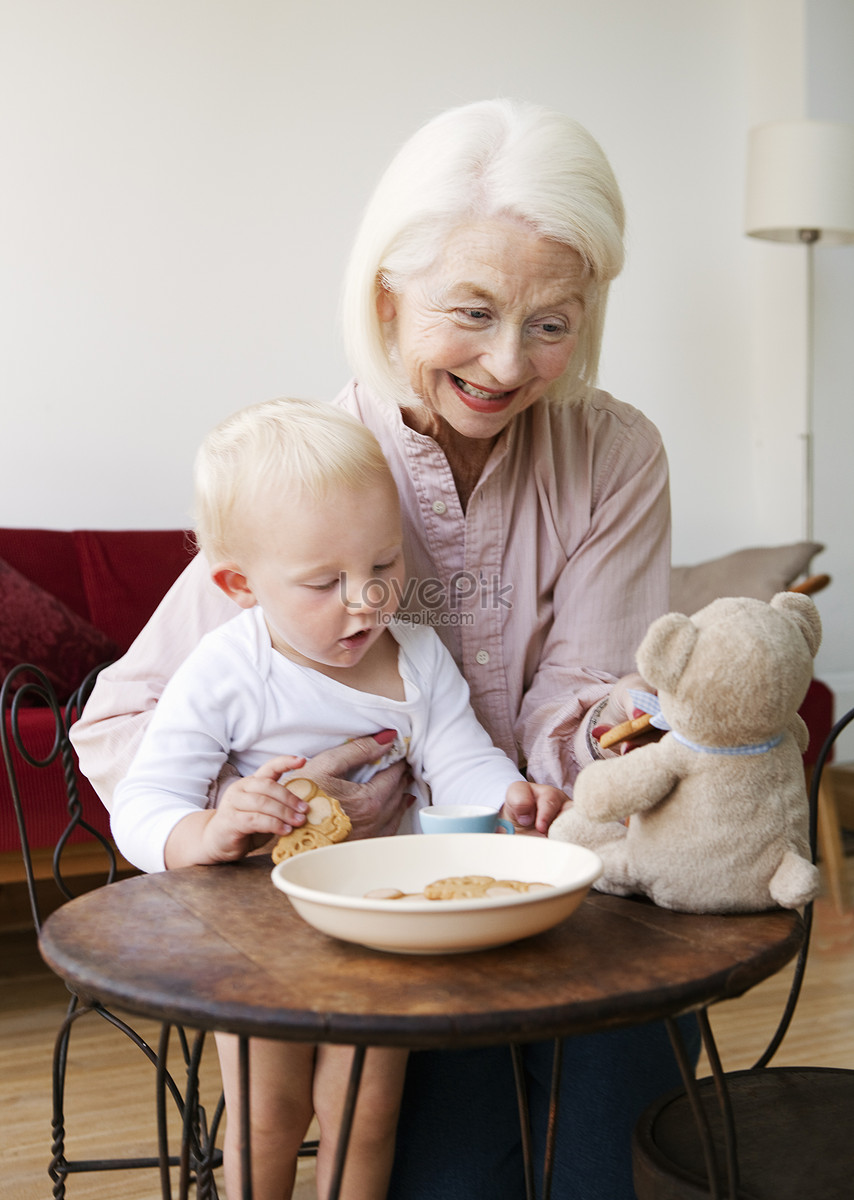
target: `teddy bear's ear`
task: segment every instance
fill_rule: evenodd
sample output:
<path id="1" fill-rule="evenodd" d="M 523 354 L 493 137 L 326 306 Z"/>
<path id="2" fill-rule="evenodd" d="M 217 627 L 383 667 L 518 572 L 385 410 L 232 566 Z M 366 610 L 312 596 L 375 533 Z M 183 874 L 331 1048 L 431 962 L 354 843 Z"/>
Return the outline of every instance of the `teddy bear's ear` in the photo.
<path id="1" fill-rule="evenodd" d="M 699 632 L 689 617 L 678 613 L 670 613 L 659 618 L 651 624 L 637 652 L 636 657 L 639 671 L 650 684 L 659 689 L 668 692 L 674 691 L 692 655 Z"/>
<path id="2" fill-rule="evenodd" d="M 817 607 L 808 596 L 790 591 L 785 591 L 775 595 L 770 602 L 771 606 L 786 614 L 799 627 L 813 658 L 817 654 L 822 638 L 821 622 Z"/>

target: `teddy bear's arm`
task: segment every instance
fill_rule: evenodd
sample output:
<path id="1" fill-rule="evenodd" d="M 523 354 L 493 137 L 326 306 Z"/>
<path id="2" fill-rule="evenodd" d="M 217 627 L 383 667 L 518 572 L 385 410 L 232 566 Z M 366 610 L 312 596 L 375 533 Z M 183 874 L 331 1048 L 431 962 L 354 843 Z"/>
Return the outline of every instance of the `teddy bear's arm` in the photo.
<path id="1" fill-rule="evenodd" d="M 583 814 L 592 820 L 605 821 L 621 820 L 634 813 L 652 808 L 671 792 L 681 777 L 668 755 L 665 742 L 640 748 L 614 759 L 593 763 L 583 769 L 576 780 L 573 796 L 574 803 Z"/>
<path id="2" fill-rule="evenodd" d="M 801 754 L 805 752 L 809 743 L 809 732 L 805 723 L 799 714 L 795 714 L 789 725 L 789 729 L 793 733 L 796 743 Z"/>

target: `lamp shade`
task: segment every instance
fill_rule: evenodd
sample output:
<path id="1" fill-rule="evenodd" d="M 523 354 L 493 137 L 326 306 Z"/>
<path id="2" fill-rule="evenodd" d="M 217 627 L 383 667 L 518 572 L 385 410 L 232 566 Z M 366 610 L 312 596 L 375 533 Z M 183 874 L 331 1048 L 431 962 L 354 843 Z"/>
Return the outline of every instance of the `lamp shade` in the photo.
<path id="1" fill-rule="evenodd" d="M 751 236 L 786 242 L 804 241 L 800 231 L 811 231 L 812 239 L 832 243 L 854 242 L 854 125 L 831 122 L 804 120 L 770 123 L 756 127 L 749 132 L 746 206 L 746 232 Z"/>

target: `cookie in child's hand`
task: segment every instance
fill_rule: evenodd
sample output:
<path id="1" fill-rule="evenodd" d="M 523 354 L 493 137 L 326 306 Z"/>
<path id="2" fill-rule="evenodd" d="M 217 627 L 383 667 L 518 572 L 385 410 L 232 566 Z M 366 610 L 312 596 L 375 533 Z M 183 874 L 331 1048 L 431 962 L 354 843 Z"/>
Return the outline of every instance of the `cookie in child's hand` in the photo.
<path id="1" fill-rule="evenodd" d="M 325 793 L 310 779 L 301 777 L 284 781 L 287 788 L 300 798 L 308 802 L 305 824 L 280 837 L 273 850 L 272 855 L 275 864 L 296 854 L 322 846 L 344 841 L 351 830 L 351 822 L 337 800 Z"/>

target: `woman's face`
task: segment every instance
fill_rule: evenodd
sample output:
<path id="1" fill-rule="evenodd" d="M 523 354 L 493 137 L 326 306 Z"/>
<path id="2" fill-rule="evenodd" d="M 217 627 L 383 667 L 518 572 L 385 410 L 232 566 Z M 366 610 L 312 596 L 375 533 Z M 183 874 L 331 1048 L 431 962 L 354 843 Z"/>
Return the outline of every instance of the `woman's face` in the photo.
<path id="1" fill-rule="evenodd" d="M 570 247 L 536 234 L 520 222 L 505 218 L 491 218 L 464 224 L 451 233 L 439 258 L 424 272 L 410 279 L 400 293 L 382 292 L 378 301 L 379 318 L 387 324 L 396 358 L 410 386 L 429 412 L 448 423 L 459 435 L 476 439 L 493 438 L 518 414 L 543 396 L 549 385 L 563 374 L 575 349 L 583 316 L 587 276 L 580 256 Z"/>

